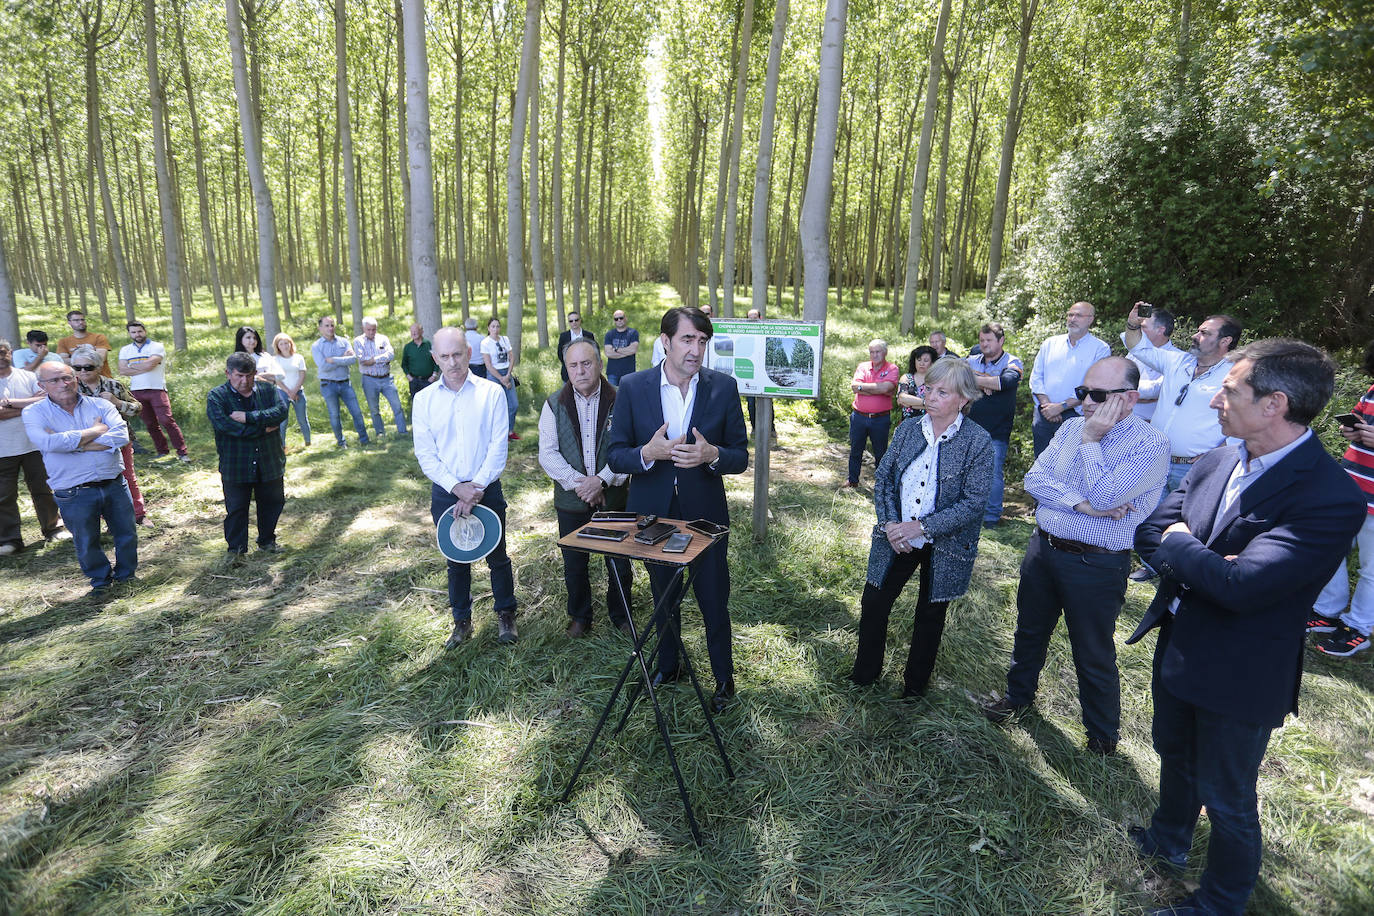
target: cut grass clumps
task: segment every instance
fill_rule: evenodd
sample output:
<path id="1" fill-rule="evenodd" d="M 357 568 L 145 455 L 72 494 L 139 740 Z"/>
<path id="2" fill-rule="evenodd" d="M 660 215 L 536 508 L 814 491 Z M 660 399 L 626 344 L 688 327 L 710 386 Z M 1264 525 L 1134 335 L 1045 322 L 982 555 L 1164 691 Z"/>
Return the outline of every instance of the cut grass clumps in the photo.
<path id="1" fill-rule="evenodd" d="M 903 339 L 885 309 L 832 314 L 826 359 L 827 402 L 778 402 L 766 538 L 752 540 L 753 471 L 727 478 L 737 699 L 718 721 L 738 777 L 727 780 L 687 684 L 660 695 L 707 845 L 693 845 L 649 705 L 642 702 L 621 734 L 603 734 L 568 804 L 558 801 L 626 657 L 627 642 L 606 623 L 600 567 L 593 563 L 596 624 L 589 638 L 570 642 L 550 483 L 537 466 L 536 408 L 559 381 L 552 349 L 538 350 L 532 317 L 523 328 L 521 406 L 504 481 L 519 608 L 520 643 L 500 647 L 485 566 L 474 575 L 476 638 L 452 652 L 441 648 L 452 624 L 423 479 L 406 438 L 337 452 L 314 380 L 307 385 L 315 444 L 307 450 L 292 424 L 280 555 L 225 564 L 221 493 L 202 395 L 220 381 L 233 334 L 215 323 L 212 303 L 195 302 L 188 355 L 173 354 L 169 382 L 195 465 L 136 463 L 157 529 L 140 531 L 140 585 L 130 594 L 92 606 L 68 545 L 31 549 L 0 562 L 0 913 L 140 912 L 619 914 L 961 913 L 1141 913 L 1182 893 L 1184 885 L 1145 878 L 1123 831 L 1152 811 L 1159 765 L 1149 743 L 1151 640 L 1120 650 L 1124 728 L 1118 757 L 1104 761 L 1085 753 L 1071 653 L 1062 630 L 1052 643 L 1035 711 L 1001 730 L 985 721 L 976 703 L 1003 690 L 1015 622 L 1016 576 L 1031 526 L 1025 513 L 984 534 L 970 592 L 951 606 L 934 679 L 925 699 L 897 700 L 916 592 L 911 587 L 894 608 L 884 681 L 862 690 L 848 683 L 872 524 L 871 465 L 859 491 L 835 492 L 845 472 L 844 388 L 870 337 L 885 336 L 898 353 L 929 331 Z M 1309 657 L 1300 717 L 1276 734 L 1260 783 L 1266 864 L 1249 912 L 1333 914 L 1374 912 L 1373 675 L 1364 655 L 1348 661 Z M 639 286 L 617 301 L 649 344 L 672 294 L 662 286 Z M 683 613 L 686 643 L 711 690 L 700 613 L 690 597 Z M 307 349 L 322 299 L 295 302 L 297 343 Z M 943 323 L 963 351 L 979 318 L 976 302 Z M 1119 631 L 1131 630 L 1154 591 L 1133 584 Z M 61 320 L 22 300 L 21 325 L 53 329 Z M 641 623 L 650 609 L 647 575 L 635 570 L 634 608 Z M 155 339 L 171 340 L 167 318 L 144 316 Z M 405 317 L 382 319 L 383 332 L 403 341 Z M 608 313 L 586 312 L 588 329 L 604 333 Z M 1193 860 L 1203 862 L 1209 826 L 1203 818 Z M 258 320 L 240 306 L 230 325 Z M 25 533 L 37 531 L 25 496 Z"/>

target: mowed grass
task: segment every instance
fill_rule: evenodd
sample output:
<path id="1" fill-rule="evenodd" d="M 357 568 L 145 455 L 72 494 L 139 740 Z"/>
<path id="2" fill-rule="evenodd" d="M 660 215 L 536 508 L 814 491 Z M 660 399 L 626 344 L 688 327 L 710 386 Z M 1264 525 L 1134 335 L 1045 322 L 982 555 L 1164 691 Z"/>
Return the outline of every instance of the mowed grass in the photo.
<path id="1" fill-rule="evenodd" d="M 972 590 L 952 607 L 932 690 L 924 701 L 897 701 L 914 588 L 894 612 L 885 683 L 862 691 L 848 685 L 872 514 L 870 492 L 836 494 L 845 463 L 845 383 L 870 336 L 886 336 L 902 354 L 910 348 L 885 303 L 834 315 L 826 355 L 826 403 L 779 404 L 767 540 L 751 540 L 752 471 L 729 479 L 733 626 L 739 700 L 718 720 L 738 777 L 726 780 L 692 694 L 682 685 L 664 694 L 678 755 L 707 843 L 692 843 L 649 706 L 640 704 L 623 733 L 603 735 L 569 804 L 558 801 L 623 662 L 628 644 L 599 619 L 590 639 L 569 642 L 550 486 L 536 463 L 536 406 L 559 381 L 551 352 L 534 350 L 533 319 L 526 325 L 519 432 L 504 479 L 519 603 L 520 643 L 499 647 L 485 568 L 475 573 L 477 639 L 449 653 L 445 577 L 428 516 L 428 488 L 405 438 L 368 450 L 335 451 L 316 383 L 308 383 L 315 443 L 307 450 L 292 427 L 281 556 L 225 566 L 219 482 L 202 400 L 219 380 L 233 333 L 200 316 L 191 323 L 192 349 L 172 362 L 173 401 L 197 462 L 191 467 L 137 464 L 156 529 L 141 537 L 140 587 L 118 600 L 92 606 L 69 546 L 31 549 L 0 562 L 0 912 L 524 913 L 1136 913 L 1161 904 L 1184 888 L 1141 873 L 1122 828 L 1149 817 L 1158 777 L 1149 739 L 1151 640 L 1120 650 L 1124 712 L 1120 755 L 1104 762 L 1084 752 L 1072 662 L 1062 630 L 1051 647 L 1035 714 L 1004 730 L 986 723 L 976 704 L 1002 689 L 1014 628 L 1017 569 L 1031 525 L 1023 516 L 984 536 Z M 1374 912 L 1374 680 L 1368 655 L 1340 662 L 1309 655 L 1300 716 L 1275 735 L 1260 781 L 1266 860 L 1251 912 L 1328 914 Z M 618 299 L 648 342 L 672 293 L 644 285 Z M 59 310 L 22 301 L 22 326 L 60 330 Z M 1134 584 L 1117 635 L 1129 634 L 1153 590 Z M 689 650 L 706 669 L 700 619 L 690 599 L 684 615 Z M 320 301 L 297 303 L 296 341 L 307 349 Z M 636 571 L 636 617 L 648 616 L 648 578 Z M 171 342 L 166 316 L 144 315 L 154 338 Z M 976 328 L 977 302 L 945 326 Z M 382 320 L 399 347 L 406 320 Z M 587 314 L 587 327 L 603 333 L 608 314 Z M 24 494 L 25 536 L 38 535 Z M 240 305 L 231 324 L 261 320 Z M 1194 856 L 1205 854 L 1205 817 Z M 951 332 L 963 352 L 974 338 Z"/>

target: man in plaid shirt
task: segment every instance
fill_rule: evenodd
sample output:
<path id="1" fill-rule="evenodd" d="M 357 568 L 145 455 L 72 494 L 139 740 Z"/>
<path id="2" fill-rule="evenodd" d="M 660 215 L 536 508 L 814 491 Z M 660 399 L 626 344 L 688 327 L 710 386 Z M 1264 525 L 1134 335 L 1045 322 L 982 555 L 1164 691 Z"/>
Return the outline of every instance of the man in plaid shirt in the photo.
<path id="1" fill-rule="evenodd" d="M 238 563 L 248 551 L 248 514 L 250 502 L 257 500 L 258 548 L 265 553 L 279 553 L 274 529 L 284 506 L 285 451 L 277 428 L 286 420 L 289 407 L 277 394 L 273 385 L 255 381 L 256 365 L 251 355 L 237 351 L 229 356 L 226 365 L 226 383 L 210 391 L 207 398 L 207 416 L 214 430 L 226 510 L 224 528 L 229 558 Z"/>

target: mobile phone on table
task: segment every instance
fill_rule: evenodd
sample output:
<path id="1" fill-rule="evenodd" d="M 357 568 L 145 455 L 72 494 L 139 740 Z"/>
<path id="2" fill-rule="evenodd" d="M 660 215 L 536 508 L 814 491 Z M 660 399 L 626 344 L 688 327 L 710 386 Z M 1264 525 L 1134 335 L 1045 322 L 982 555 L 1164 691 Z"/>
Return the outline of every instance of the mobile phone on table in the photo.
<path id="1" fill-rule="evenodd" d="M 1359 426 L 1366 422 L 1364 418 L 1357 414 L 1351 413 L 1343 413 L 1334 416 L 1334 418 L 1340 425 L 1354 428 Z"/>
<path id="2" fill-rule="evenodd" d="M 687 528 L 705 535 L 714 539 L 728 533 L 728 526 L 723 525 L 704 519 L 698 519 L 687 523 Z"/>
<path id="3" fill-rule="evenodd" d="M 600 522 L 634 522 L 638 517 L 637 513 L 625 511 L 605 510 L 601 510 L 593 513 L 592 520 Z"/>
<path id="4" fill-rule="evenodd" d="M 582 529 L 578 532 L 578 537 L 614 541 L 622 541 L 629 535 L 629 531 L 590 526 Z"/>
<path id="5" fill-rule="evenodd" d="M 692 535 L 685 532 L 677 532 L 670 535 L 661 550 L 666 553 L 684 553 L 690 544 L 692 539 Z"/>
<path id="6" fill-rule="evenodd" d="M 666 522 L 658 522 L 638 532 L 634 537 L 634 541 L 648 545 L 654 545 L 664 540 L 678 530 L 676 525 Z"/>

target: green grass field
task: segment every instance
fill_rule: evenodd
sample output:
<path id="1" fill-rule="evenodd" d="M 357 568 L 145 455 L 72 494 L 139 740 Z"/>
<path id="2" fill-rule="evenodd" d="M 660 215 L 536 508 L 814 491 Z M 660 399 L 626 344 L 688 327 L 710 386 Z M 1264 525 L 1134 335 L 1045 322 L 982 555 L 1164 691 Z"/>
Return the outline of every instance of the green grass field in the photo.
<path id="1" fill-rule="evenodd" d="M 750 540 L 752 471 L 729 480 L 737 700 L 719 720 L 738 778 L 727 781 L 688 688 L 665 692 L 676 745 L 707 844 L 693 845 L 648 705 L 641 704 L 623 733 L 602 738 L 569 804 L 558 802 L 629 645 L 603 621 L 586 641 L 568 642 L 551 490 L 536 461 L 536 406 L 559 380 L 551 352 L 534 350 L 533 319 L 526 323 L 519 432 L 504 479 L 522 639 L 499 647 L 485 569 L 474 575 L 476 640 L 444 652 L 450 623 L 424 480 L 406 439 L 386 438 L 378 449 L 335 451 L 316 382 L 308 382 L 314 446 L 290 432 L 283 556 L 225 564 L 220 489 L 203 395 L 220 381 L 233 338 L 199 301 L 188 354 L 174 356 L 169 382 L 195 465 L 137 463 L 155 530 L 140 537 L 140 586 L 103 606 L 89 603 L 70 545 L 34 548 L 0 562 L 0 912 L 27 913 L 967 913 L 1139 913 L 1183 893 L 1179 884 L 1142 873 L 1123 831 L 1152 810 L 1158 763 L 1149 743 L 1151 639 L 1120 650 L 1124 728 L 1119 756 L 1104 761 L 1084 752 L 1071 657 L 1062 630 L 1052 645 L 1035 714 L 1004 730 L 986 723 L 976 704 L 1001 690 L 1010 652 L 1018 565 L 1031 525 L 1025 512 L 984 537 L 971 592 L 952 607 L 931 693 L 921 701 L 896 700 L 915 590 L 897 605 L 884 684 L 860 691 L 843 679 L 852 659 L 872 511 L 870 489 L 836 494 L 844 473 L 846 381 L 870 336 L 886 336 L 903 359 L 909 348 L 887 306 L 831 316 L 822 404 L 780 404 L 767 540 Z M 1368 654 L 1347 662 L 1309 655 L 1300 715 L 1275 734 L 1259 782 L 1266 858 L 1251 913 L 1374 913 L 1374 679 Z M 647 341 L 672 293 L 646 285 L 618 299 Z M 974 341 L 979 302 L 943 323 L 962 352 Z M 59 310 L 23 300 L 21 326 L 63 330 Z M 1124 640 L 1153 591 L 1134 584 L 1117 633 Z M 706 668 L 700 619 L 690 601 L 684 615 L 689 651 Z M 304 301 L 291 330 L 307 349 L 320 303 Z M 648 616 L 648 577 L 636 571 L 636 617 Z M 168 318 L 145 314 L 152 337 L 171 344 Z M 122 321 L 107 329 L 92 315 L 92 328 L 123 344 Z M 405 319 L 383 320 L 383 331 L 403 343 Z M 604 333 L 609 314 L 586 314 L 587 327 Z M 1038 341 L 1012 341 L 1007 349 L 1031 357 Z M 22 489 L 26 537 L 38 530 Z M 240 306 L 230 323 L 261 321 Z M 1194 858 L 1205 852 L 1205 817 Z"/>

